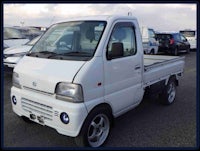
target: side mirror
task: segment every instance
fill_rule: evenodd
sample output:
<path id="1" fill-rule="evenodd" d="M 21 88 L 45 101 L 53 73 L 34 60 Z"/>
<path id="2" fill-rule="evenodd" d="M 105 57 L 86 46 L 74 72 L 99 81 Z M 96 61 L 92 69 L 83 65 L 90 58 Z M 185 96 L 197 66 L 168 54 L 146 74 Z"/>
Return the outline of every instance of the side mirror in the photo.
<path id="1" fill-rule="evenodd" d="M 111 50 L 107 57 L 108 61 L 109 60 L 117 58 L 123 57 L 124 53 L 123 43 L 119 42 L 115 42 L 117 43 L 112 43 L 112 44 Z"/>

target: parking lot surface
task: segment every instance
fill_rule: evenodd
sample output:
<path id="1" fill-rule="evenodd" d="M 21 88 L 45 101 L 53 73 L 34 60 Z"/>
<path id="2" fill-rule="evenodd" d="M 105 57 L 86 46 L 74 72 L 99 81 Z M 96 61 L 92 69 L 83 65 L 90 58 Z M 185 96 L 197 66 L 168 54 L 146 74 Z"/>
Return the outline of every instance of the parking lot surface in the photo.
<path id="1" fill-rule="evenodd" d="M 145 98 L 139 106 L 116 119 L 115 124 L 111 131 L 110 135 L 104 147 L 175 147 L 196 147 L 196 109 L 197 111 L 196 98 L 196 52 L 194 51 L 189 54 L 180 54 L 186 57 L 185 71 L 183 77 L 180 79 L 175 102 L 172 105 L 166 106 L 160 104 L 158 99 L 149 99 Z M 3 120 L 3 147 L 46 147 L 46 149 L 50 149 L 53 147 L 76 147 L 73 138 L 58 134 L 54 129 L 34 123 L 26 123 L 12 111 L 12 108 L 10 98 L 10 90 L 12 83 L 12 73 L 4 72 L 4 81 Z"/>

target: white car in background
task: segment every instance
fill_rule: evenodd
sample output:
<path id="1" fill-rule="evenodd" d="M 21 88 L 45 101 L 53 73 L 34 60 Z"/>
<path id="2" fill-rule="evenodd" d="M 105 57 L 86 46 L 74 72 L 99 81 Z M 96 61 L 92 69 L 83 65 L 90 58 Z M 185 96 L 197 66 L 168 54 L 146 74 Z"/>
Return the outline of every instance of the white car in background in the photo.
<path id="1" fill-rule="evenodd" d="M 4 50 L 4 65 L 5 67 L 14 68 L 15 66 L 19 61 L 32 47 L 39 39 L 42 36 L 39 36 L 35 38 L 24 45 L 19 45 L 15 46 L 5 49 Z"/>
<path id="2" fill-rule="evenodd" d="M 140 29 L 142 37 L 142 42 L 145 55 L 146 54 L 156 54 L 158 53 L 158 49 L 159 43 L 156 39 L 156 35 L 154 29 L 144 26 L 143 25 Z"/>
<path id="3" fill-rule="evenodd" d="M 190 44 L 190 49 L 196 49 L 196 45 L 197 41 L 196 42 L 197 36 L 196 37 L 197 34 L 195 30 L 182 30 L 178 32 L 182 33 L 184 35 Z"/>
<path id="4" fill-rule="evenodd" d="M 4 42 L 3 42 L 5 46 L 10 47 L 18 45 L 22 45 L 28 43 L 26 42 L 30 41 L 29 39 L 25 37 L 20 30 L 14 27 L 4 27 L 3 29 L 4 35 L 3 33 Z"/>

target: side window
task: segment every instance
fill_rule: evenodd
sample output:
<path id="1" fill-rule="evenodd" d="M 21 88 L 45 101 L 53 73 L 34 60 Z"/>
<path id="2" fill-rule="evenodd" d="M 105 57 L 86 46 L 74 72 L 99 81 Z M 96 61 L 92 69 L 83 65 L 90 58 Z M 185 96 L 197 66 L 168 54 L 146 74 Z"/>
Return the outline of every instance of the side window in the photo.
<path id="1" fill-rule="evenodd" d="M 182 41 L 186 41 L 186 38 L 184 36 L 180 35 Z"/>
<path id="2" fill-rule="evenodd" d="M 136 38 L 134 28 L 133 26 L 126 26 L 120 25 L 122 26 L 115 26 L 113 30 L 108 44 L 107 51 L 107 56 L 109 56 L 111 54 L 122 54 L 114 57 L 114 58 L 112 56 L 112 59 L 119 58 L 129 56 L 136 54 L 137 49 L 136 44 Z M 121 52 L 119 52 L 119 48 L 120 49 L 124 50 Z"/>
<path id="3" fill-rule="evenodd" d="M 174 34 L 174 39 L 178 41 L 182 40 L 181 39 L 180 35 L 178 34 Z"/>

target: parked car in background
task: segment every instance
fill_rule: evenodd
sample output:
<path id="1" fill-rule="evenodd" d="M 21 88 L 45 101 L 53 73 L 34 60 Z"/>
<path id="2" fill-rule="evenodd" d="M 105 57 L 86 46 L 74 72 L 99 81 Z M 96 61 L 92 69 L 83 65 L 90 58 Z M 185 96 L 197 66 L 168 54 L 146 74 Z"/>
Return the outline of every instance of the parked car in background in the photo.
<path id="1" fill-rule="evenodd" d="M 197 44 L 196 40 L 197 36 L 196 35 L 196 31 L 194 30 L 180 30 L 182 31 L 178 31 L 185 36 L 190 44 L 190 49 L 196 49 L 196 42 Z"/>
<path id="2" fill-rule="evenodd" d="M 9 47 L 11 47 L 17 45 L 21 45 L 26 43 L 30 40 L 27 38 L 26 37 L 26 36 L 22 34 L 22 32 L 18 29 L 14 27 L 4 27 L 3 32 L 4 32 L 3 36 L 4 40 L 4 46 Z"/>
<path id="3" fill-rule="evenodd" d="M 35 38 L 24 45 L 20 45 L 11 47 L 10 48 L 4 49 L 4 58 L 3 56 L 4 62 L 4 67 L 14 68 L 15 66 L 19 61 L 32 47 L 39 39 L 42 36 L 39 36 Z"/>
<path id="4" fill-rule="evenodd" d="M 181 52 L 185 52 L 189 53 L 190 51 L 190 43 L 188 41 L 181 33 L 176 32 L 174 33 L 158 33 L 157 36 L 158 42 L 159 40 L 159 45 L 158 52 L 162 52 L 169 53 L 174 55 L 178 55 L 180 51 Z"/>
<path id="5" fill-rule="evenodd" d="M 151 28 L 143 26 L 140 29 L 142 36 L 142 42 L 145 55 L 146 54 L 157 54 L 158 50 L 158 46 L 159 44 L 157 40 L 156 41 L 156 36 L 155 31 Z"/>

